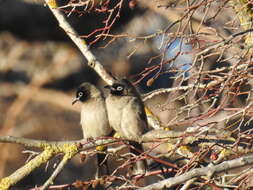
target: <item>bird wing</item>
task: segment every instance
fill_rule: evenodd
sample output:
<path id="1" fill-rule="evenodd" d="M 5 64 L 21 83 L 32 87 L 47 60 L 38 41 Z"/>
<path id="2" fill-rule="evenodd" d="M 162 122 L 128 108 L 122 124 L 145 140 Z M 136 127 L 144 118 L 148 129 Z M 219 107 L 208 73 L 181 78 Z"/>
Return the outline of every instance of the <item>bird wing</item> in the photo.
<path id="1" fill-rule="evenodd" d="M 137 141 L 137 142 L 141 140 L 142 135 L 147 132 L 147 120 L 146 115 L 144 110 L 144 106 L 142 102 L 136 97 L 131 97 L 128 102 L 124 107 L 122 111 L 121 129 L 123 133 L 123 136 L 131 140 Z"/>

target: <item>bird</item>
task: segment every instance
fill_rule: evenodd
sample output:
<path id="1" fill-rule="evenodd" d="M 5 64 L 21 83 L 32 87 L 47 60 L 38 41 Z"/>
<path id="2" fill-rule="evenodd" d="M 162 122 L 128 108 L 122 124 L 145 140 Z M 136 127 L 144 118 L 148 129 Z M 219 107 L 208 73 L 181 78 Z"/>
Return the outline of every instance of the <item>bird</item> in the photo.
<path id="1" fill-rule="evenodd" d="M 134 149 L 130 148 L 130 152 L 138 156 L 141 153 L 138 151 L 143 151 L 143 148 L 141 144 L 142 136 L 144 134 L 148 131 L 148 126 L 147 119 L 144 108 L 144 104 L 141 99 L 141 97 L 137 90 L 130 81 L 124 78 L 119 81 L 117 81 L 110 85 L 104 87 L 110 90 L 110 92 L 106 99 L 106 104 L 108 115 L 109 122 L 112 128 L 122 137 L 128 139 L 130 144 L 134 147 Z M 145 175 L 146 171 L 147 164 L 145 160 L 139 160 L 133 165 L 132 172 L 132 176 L 141 175 Z"/>
<path id="2" fill-rule="evenodd" d="M 110 136 L 113 131 L 109 124 L 107 111 L 105 103 L 105 99 L 101 91 L 97 87 L 90 83 L 84 82 L 78 88 L 76 92 L 76 96 L 72 103 L 72 105 L 79 101 L 82 104 L 81 109 L 81 116 L 80 123 L 82 127 L 83 135 L 84 139 L 88 140 L 97 138 L 101 137 Z M 105 159 L 106 155 L 98 152 L 97 157 L 97 162 L 98 166 L 95 177 L 98 178 L 104 175 L 108 175 L 108 167 L 107 162 Z M 104 146 L 99 146 L 95 149 L 100 150 L 104 150 L 107 148 Z"/>

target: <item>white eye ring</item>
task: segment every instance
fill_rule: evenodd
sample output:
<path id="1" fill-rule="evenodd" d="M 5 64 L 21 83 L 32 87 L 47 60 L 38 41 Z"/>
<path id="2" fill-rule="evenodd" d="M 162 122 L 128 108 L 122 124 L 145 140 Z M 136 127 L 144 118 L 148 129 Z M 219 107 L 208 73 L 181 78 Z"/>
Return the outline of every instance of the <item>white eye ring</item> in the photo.
<path id="1" fill-rule="evenodd" d="M 83 92 L 79 92 L 78 95 L 79 97 L 83 96 Z"/>
<path id="2" fill-rule="evenodd" d="M 117 91 L 122 91 L 123 89 L 123 87 L 122 86 L 118 86 L 117 89 Z"/>

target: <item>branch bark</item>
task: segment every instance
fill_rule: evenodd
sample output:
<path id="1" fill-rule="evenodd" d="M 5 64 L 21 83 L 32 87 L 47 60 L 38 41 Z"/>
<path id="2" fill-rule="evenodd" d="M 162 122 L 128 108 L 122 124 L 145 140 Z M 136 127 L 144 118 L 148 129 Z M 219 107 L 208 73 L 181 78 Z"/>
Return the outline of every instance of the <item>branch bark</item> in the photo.
<path id="1" fill-rule="evenodd" d="M 58 8 L 56 0 L 45 0 L 46 3 L 53 14 L 56 18 L 59 23 L 59 25 L 66 33 L 76 45 L 88 61 L 88 66 L 95 70 L 102 79 L 108 84 L 112 84 L 115 80 L 115 78 L 108 72 L 106 70 L 103 65 L 99 62 L 89 48 L 84 39 L 80 38 L 80 37 L 70 24 L 67 22 L 63 14 Z"/>
<path id="2" fill-rule="evenodd" d="M 207 167 L 194 169 L 182 175 L 167 179 L 147 186 L 139 189 L 140 190 L 156 190 L 173 187 L 174 186 L 185 182 L 196 177 L 205 176 L 212 176 L 213 174 L 221 172 L 235 168 L 245 166 L 253 163 L 253 156 L 247 156 L 224 162 L 215 166 L 209 166 Z"/>

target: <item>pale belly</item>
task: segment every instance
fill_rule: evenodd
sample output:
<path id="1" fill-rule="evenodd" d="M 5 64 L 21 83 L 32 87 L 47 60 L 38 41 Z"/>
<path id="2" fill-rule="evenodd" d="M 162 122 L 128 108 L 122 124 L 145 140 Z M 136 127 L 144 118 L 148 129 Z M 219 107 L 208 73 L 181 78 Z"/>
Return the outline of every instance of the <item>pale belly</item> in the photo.
<path id="1" fill-rule="evenodd" d="M 109 128 L 109 124 L 106 111 L 105 108 L 97 106 L 93 106 L 89 108 L 89 105 L 84 105 L 86 106 L 83 106 L 81 114 L 81 123 L 83 131 L 83 134 L 84 138 L 96 138 L 106 136 L 108 136 L 111 132 L 112 131 L 110 127 Z"/>

